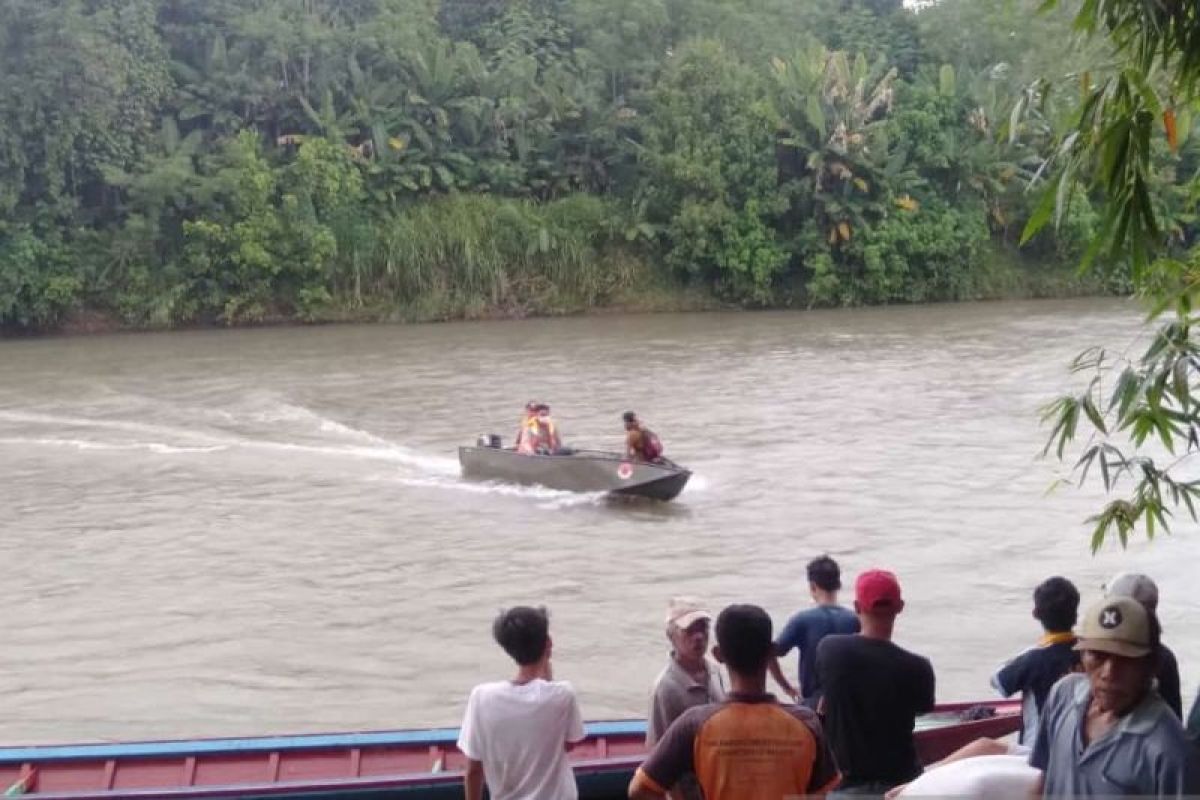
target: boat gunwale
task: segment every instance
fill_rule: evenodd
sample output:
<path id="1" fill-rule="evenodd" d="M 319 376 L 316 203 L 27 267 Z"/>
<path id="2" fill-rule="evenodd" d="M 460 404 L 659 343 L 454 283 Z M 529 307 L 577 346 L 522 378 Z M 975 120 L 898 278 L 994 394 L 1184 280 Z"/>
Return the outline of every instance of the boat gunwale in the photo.
<path id="1" fill-rule="evenodd" d="M 395 730 L 201 739 L 175 739 L 128 743 L 99 743 L 0 747 L 0 765 L 20 763 L 93 759 L 161 757 L 238 753 L 279 752 L 352 747 L 380 747 L 414 745 L 456 745 L 459 728 L 432 728 L 409 730 Z M 586 738 L 645 734 L 645 720 L 614 720 L 585 723 Z"/>
<path id="2" fill-rule="evenodd" d="M 691 470 L 665 458 L 662 463 L 651 462 L 637 459 L 630 459 L 617 452 L 585 449 L 574 450 L 570 453 L 557 454 L 537 453 L 519 453 L 513 448 L 496 448 L 464 445 L 459 447 L 460 459 L 463 451 L 501 453 L 509 456 L 545 460 L 571 459 L 623 463 L 629 463 L 637 466 L 655 468 L 667 471 L 673 474 L 692 474 Z"/>
<path id="3" fill-rule="evenodd" d="M 127 743 L 97 743 L 0 747 L 0 765 L 19 763 L 92 759 L 160 757 L 236 753 L 279 752 L 351 747 L 381 747 L 411 745 L 456 745 L 459 728 L 439 728 L 372 731 L 200 739 L 174 739 Z M 585 738 L 644 735 L 646 727 L 645 719 L 627 719 L 585 722 Z M 938 704 L 930 715 L 961 712 L 982 705 L 997 709 L 996 717 L 1021 713 L 1019 701 L 1002 700 L 994 702 Z M 964 725 L 996 718 L 986 717 L 981 720 L 964 720 L 951 724 Z M 947 726 L 937 725 L 915 729 L 914 734 Z"/>

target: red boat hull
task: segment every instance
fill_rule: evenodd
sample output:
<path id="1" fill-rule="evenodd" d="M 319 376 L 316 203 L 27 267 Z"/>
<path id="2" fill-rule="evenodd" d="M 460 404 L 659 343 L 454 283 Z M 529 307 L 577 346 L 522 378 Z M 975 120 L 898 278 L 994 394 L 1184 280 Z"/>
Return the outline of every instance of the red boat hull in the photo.
<path id="1" fill-rule="evenodd" d="M 454 748 L 457 730 L 433 730 L 102 745 L 0 749 L 0 789 L 35 797 L 79 800 L 125 798 L 325 798 L 460 797 L 464 757 Z M 642 721 L 589 723 L 587 738 L 570 753 L 582 799 L 624 797 L 624 788 L 645 753 Z M 1021 723 L 1019 703 L 988 703 L 995 716 L 964 722 L 957 715 L 975 706 L 968 704 L 942 706 L 913 734 L 923 763 L 931 763 L 980 736 L 999 737 L 1015 732 Z"/>

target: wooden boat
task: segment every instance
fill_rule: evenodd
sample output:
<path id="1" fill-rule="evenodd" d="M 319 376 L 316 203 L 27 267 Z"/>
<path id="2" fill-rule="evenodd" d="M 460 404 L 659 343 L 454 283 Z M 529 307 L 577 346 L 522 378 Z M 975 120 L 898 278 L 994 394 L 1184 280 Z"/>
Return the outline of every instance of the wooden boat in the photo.
<path id="1" fill-rule="evenodd" d="M 113 744 L 0 748 L 0 790 L 47 800 L 76 800 L 230 798 L 309 800 L 382 800 L 386 798 L 461 798 L 464 758 L 456 749 L 457 729 L 428 730 Z M 622 799 L 633 771 L 645 756 L 643 721 L 589 722 L 586 739 L 570 753 L 582 800 Z M 1020 703 L 1006 701 L 981 705 L 959 704 L 941 706 L 919 722 L 914 736 L 922 761 L 929 763 L 980 737 L 1002 737 L 1020 728 Z M 980 708 L 990 715 L 973 719 Z"/>
<path id="2" fill-rule="evenodd" d="M 620 454 L 601 451 L 577 450 L 555 455 L 524 455 L 515 450 L 489 446 L 459 447 L 459 458 L 464 476 L 484 480 L 496 480 L 527 485 L 539 485 L 558 490 L 577 492 L 603 492 L 615 495 L 636 496 L 668 501 L 676 497 L 683 489 L 691 476 L 691 471 L 665 459 L 652 463 L 630 460 Z"/>

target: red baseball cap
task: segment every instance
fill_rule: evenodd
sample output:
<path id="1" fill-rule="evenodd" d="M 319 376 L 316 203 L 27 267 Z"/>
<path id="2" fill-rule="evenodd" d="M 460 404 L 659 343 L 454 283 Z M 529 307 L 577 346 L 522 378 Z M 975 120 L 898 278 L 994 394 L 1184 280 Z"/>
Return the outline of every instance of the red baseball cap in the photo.
<path id="1" fill-rule="evenodd" d="M 872 569 L 862 573 L 857 577 L 855 587 L 855 595 L 858 606 L 863 611 L 898 609 L 902 603 L 901 588 L 897 578 L 892 572 L 879 569 Z"/>

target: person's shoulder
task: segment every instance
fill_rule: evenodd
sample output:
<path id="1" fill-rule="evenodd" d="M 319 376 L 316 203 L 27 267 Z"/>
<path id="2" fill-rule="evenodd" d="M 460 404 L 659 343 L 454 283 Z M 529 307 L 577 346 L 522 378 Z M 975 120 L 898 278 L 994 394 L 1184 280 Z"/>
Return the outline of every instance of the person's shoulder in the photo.
<path id="1" fill-rule="evenodd" d="M 1167 703 L 1154 693 L 1145 705 L 1134 714 L 1140 718 L 1131 723 L 1131 728 L 1144 735 L 1149 749 L 1167 759 L 1180 757 L 1186 760 L 1193 757 L 1194 745 L 1182 723 Z"/>
<path id="2" fill-rule="evenodd" d="M 723 709 L 729 708 L 731 704 L 727 702 L 718 702 L 695 706 L 687 709 L 672 723 L 671 728 L 679 727 L 682 731 L 686 731 L 693 736 L 706 722 Z"/>
<path id="3" fill-rule="evenodd" d="M 1090 685 L 1086 675 L 1078 673 L 1071 673 L 1058 680 L 1051 688 L 1047 696 L 1043 709 L 1043 715 L 1060 708 L 1067 707 L 1083 698 L 1090 690 Z"/>
<path id="4" fill-rule="evenodd" d="M 785 713 L 811 727 L 820 728 L 820 719 L 816 712 L 806 706 L 800 704 L 782 703 L 775 703 L 776 707 Z"/>
<path id="5" fill-rule="evenodd" d="M 492 681 L 478 684 L 472 688 L 469 698 L 469 703 L 477 705 L 486 705 L 495 698 L 509 693 L 513 691 L 513 684 L 508 681 Z"/>
<path id="6" fill-rule="evenodd" d="M 830 607 L 839 617 L 848 618 L 858 621 L 858 616 L 852 609 L 840 604 L 836 604 Z"/>
<path id="7" fill-rule="evenodd" d="M 502 693 L 511 688 L 512 684 L 508 681 L 491 681 L 481 683 L 474 686 L 471 691 L 472 696 L 480 697 Z"/>
<path id="8" fill-rule="evenodd" d="M 809 620 L 821 612 L 818 608 L 804 608 L 792 614 L 788 621 L 790 623 L 802 623 Z"/>
<path id="9" fill-rule="evenodd" d="M 1177 657 L 1169 647 L 1164 644 L 1160 643 L 1160 662 L 1165 666 L 1174 666 L 1177 671 L 1178 665 Z"/>
<path id="10" fill-rule="evenodd" d="M 554 681 L 539 681 L 541 692 L 545 695 L 557 698 L 574 700 L 576 697 L 576 690 L 571 682 L 562 680 Z"/>
<path id="11" fill-rule="evenodd" d="M 886 648 L 892 655 L 898 661 L 920 669 L 927 668 L 932 669 L 932 662 L 928 657 L 906 648 L 892 641 L 888 641 L 884 644 L 890 646 Z"/>

